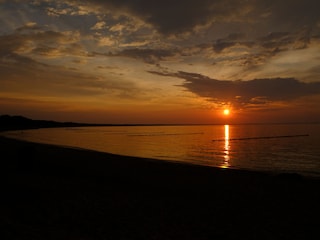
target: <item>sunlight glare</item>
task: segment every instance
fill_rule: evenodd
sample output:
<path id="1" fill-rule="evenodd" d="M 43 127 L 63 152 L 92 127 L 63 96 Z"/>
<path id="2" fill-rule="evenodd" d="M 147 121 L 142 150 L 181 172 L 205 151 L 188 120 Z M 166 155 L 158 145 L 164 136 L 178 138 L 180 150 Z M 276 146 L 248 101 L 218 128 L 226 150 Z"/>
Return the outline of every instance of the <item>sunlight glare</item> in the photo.
<path id="1" fill-rule="evenodd" d="M 230 114 L 230 110 L 228 109 L 224 109 L 223 114 L 225 115 L 229 115 Z"/>
<path id="2" fill-rule="evenodd" d="M 224 144 L 224 162 L 222 166 L 220 167 L 224 168 L 228 168 L 229 166 L 230 157 L 229 154 L 230 147 L 229 142 L 229 125 L 224 125 L 224 141 L 225 139 Z"/>

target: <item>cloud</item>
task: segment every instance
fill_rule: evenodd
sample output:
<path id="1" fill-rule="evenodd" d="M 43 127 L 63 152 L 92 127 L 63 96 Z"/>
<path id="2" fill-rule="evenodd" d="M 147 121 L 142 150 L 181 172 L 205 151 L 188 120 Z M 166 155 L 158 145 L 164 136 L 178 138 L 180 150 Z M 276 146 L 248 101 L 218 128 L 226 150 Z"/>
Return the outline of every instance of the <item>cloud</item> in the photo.
<path id="1" fill-rule="evenodd" d="M 16 93 L 23 92 L 29 94 L 66 97 L 67 96 L 92 96 L 103 95 L 107 93 L 113 96 L 117 96 L 124 95 L 133 97 L 137 95 L 138 89 L 132 81 L 108 76 L 101 76 L 97 73 L 93 73 L 84 69 L 79 70 L 74 68 L 71 60 L 76 58 L 70 58 L 70 60 L 65 60 L 68 56 L 75 57 L 79 56 L 86 57 L 87 55 L 83 47 L 79 42 L 79 36 L 77 32 L 70 31 L 58 32 L 47 30 L 33 23 L 29 23 L 19 28 L 11 34 L 0 36 L 0 74 L 1 88 L 0 92 L 10 92 L 14 90 Z M 52 58 L 57 58 L 62 57 L 57 61 L 52 60 Z M 69 63 L 64 66 L 60 61 Z"/>
<path id="2" fill-rule="evenodd" d="M 316 35 L 314 35 L 309 27 L 303 27 L 291 32 L 272 32 L 255 38 L 251 38 L 243 33 L 232 33 L 223 38 L 220 38 L 213 42 L 212 47 L 212 60 L 227 72 L 227 68 L 236 70 L 224 77 L 234 80 L 240 78 L 248 80 L 255 78 L 260 78 L 289 77 L 294 76 L 300 79 L 307 80 L 306 76 L 310 76 L 310 68 L 317 64 L 316 58 L 319 56 L 319 41 Z M 312 80 L 318 81 L 320 79 L 313 75 Z M 280 62 L 279 58 L 288 62 Z M 309 62 L 309 67 L 306 63 Z M 285 59 L 283 58 L 289 56 Z"/>
<path id="3" fill-rule="evenodd" d="M 261 0 L 257 2 L 257 6 L 261 9 L 266 9 L 270 13 L 268 17 L 273 21 L 271 22 L 277 23 L 281 25 L 300 27 L 305 26 L 315 26 L 320 17 L 318 9 L 320 8 L 320 2 L 317 0 L 307 0 L 303 1 L 299 0 L 281 1 L 274 0 L 266 1 Z"/>
<path id="4" fill-rule="evenodd" d="M 111 47 L 116 45 L 117 43 L 117 39 L 107 36 L 103 37 L 100 37 L 98 40 L 98 45 L 101 46 L 106 46 Z"/>
<path id="5" fill-rule="evenodd" d="M 206 22 L 209 12 L 207 6 L 207 4 L 211 1 L 207 0 L 200 4 L 195 4 L 196 1 L 170 1 L 164 0 L 165 1 L 131 0 L 119 0 L 121 1 L 111 0 L 103 1 L 97 0 L 92 1 L 87 1 L 87 5 L 97 5 L 102 7 L 106 11 L 113 9 L 115 13 L 135 16 L 141 19 L 157 28 L 160 33 L 171 33 L 176 31 L 181 32 L 185 30 L 190 30 L 194 26 L 201 22 Z M 115 26 L 113 30 L 119 30 L 119 26 Z"/>
<path id="6" fill-rule="evenodd" d="M 51 5 L 49 4 L 46 8 L 46 12 L 48 16 L 56 17 L 65 16 L 63 15 L 79 16 L 88 15 L 98 11 L 100 10 L 90 7 L 90 5 L 82 5 L 78 0 L 78 4 L 71 4 L 67 5 L 68 1 L 59 2 L 59 1 L 50 1 L 52 2 L 57 4 L 55 5 Z M 38 5 L 48 2 L 51 0 L 47 1 L 39 1 Z"/>
<path id="7" fill-rule="evenodd" d="M 221 104 L 230 104 L 236 107 L 245 107 L 251 105 L 261 105 L 279 101 L 290 101 L 306 96 L 316 95 L 320 94 L 320 82 L 306 83 L 293 78 L 256 79 L 247 81 L 225 81 L 213 79 L 203 75 L 195 73 L 191 73 L 180 71 L 176 73 L 170 73 L 150 71 L 150 73 L 165 76 L 175 77 L 184 79 L 185 81 L 181 86 L 185 88 L 189 91 L 209 100 Z"/>
<path id="8" fill-rule="evenodd" d="M 74 43 L 75 44 L 70 44 L 66 46 L 51 47 L 49 46 L 40 46 L 33 49 L 32 52 L 34 54 L 39 55 L 43 57 L 52 58 L 58 57 L 77 56 L 86 56 L 86 52 L 82 46 L 80 44 Z"/>
<path id="9" fill-rule="evenodd" d="M 166 49 L 158 49 L 138 48 L 130 48 L 114 53 L 102 54 L 94 53 L 100 55 L 113 56 L 117 56 L 128 57 L 142 60 L 146 63 L 153 64 L 157 64 L 160 60 L 164 60 L 166 58 L 174 56 L 177 52 L 178 51 Z"/>
<path id="10" fill-rule="evenodd" d="M 248 4 L 237 0 L 203 0 L 199 2 L 198 0 L 178 0 L 174 1 L 164 0 L 161 1 L 157 0 L 105 0 L 81 1 L 80 5 L 78 1 L 70 0 L 66 2 L 73 7 L 80 6 L 84 9 L 90 8 L 100 13 L 105 12 L 121 15 L 136 17 L 153 26 L 159 32 L 166 35 L 189 32 L 200 26 L 205 26 L 219 20 L 229 21 L 239 19 L 239 16 L 247 15 L 251 8 L 249 7 L 252 0 L 250 0 Z"/>
<path id="11" fill-rule="evenodd" d="M 171 35 L 193 31 L 201 26 L 214 27 L 218 24 L 225 23 L 243 23 L 260 28 L 262 23 L 262 28 L 279 28 L 279 30 L 285 26 L 291 30 L 297 27 L 309 26 L 310 27 L 316 26 L 320 19 L 317 9 L 320 9 L 320 2 L 317 0 L 309 0 L 303 1 L 299 0 L 285 1 L 272 0 L 268 1 L 262 0 L 249 0 L 245 1 L 237 0 L 178 0 L 174 1 L 168 0 L 103 0 L 81 1 L 70 0 L 66 2 L 75 8 L 90 9 L 87 12 L 93 11 L 101 13 L 110 13 L 135 17 L 141 19 L 146 23 L 151 25 L 160 33 L 167 35 Z"/>
<path id="12" fill-rule="evenodd" d="M 96 24 L 92 27 L 90 28 L 93 30 L 98 30 L 105 29 L 107 27 L 105 22 L 103 21 L 98 21 L 100 22 L 96 22 Z"/>
<path id="13" fill-rule="evenodd" d="M 25 24 L 25 25 L 20 27 L 16 29 L 16 32 L 22 32 L 30 30 L 39 30 L 42 28 L 38 26 L 36 22 L 28 22 L 26 23 Z"/>
<path id="14" fill-rule="evenodd" d="M 68 98 L 76 96 L 96 98 L 96 97 L 108 94 L 110 96 L 118 96 L 126 94 L 128 96 L 135 97 L 139 91 L 132 81 L 120 79 L 114 76 L 100 76 L 99 74 L 89 73 L 76 69 L 53 65 L 44 64 L 36 61 L 30 58 L 24 57 L 17 54 L 11 54 L 9 58 L 0 60 L 0 76 L 1 86 L 0 93 L 10 92 L 14 91 L 15 94 L 31 95 L 41 97 L 57 97 Z"/>
<path id="15" fill-rule="evenodd" d="M 223 53 L 223 51 L 227 51 L 235 46 L 242 46 L 248 48 L 259 48 L 260 52 L 263 52 L 264 54 L 269 53 L 269 55 L 274 55 L 281 51 L 293 50 L 306 48 L 310 42 L 310 40 L 312 37 L 311 33 L 311 29 L 307 27 L 304 27 L 300 29 L 293 32 L 271 32 L 266 35 L 253 39 L 249 41 L 244 33 L 233 33 L 229 34 L 226 38 L 221 38 L 216 40 L 213 44 L 213 48 L 216 53 Z"/>
<path id="16" fill-rule="evenodd" d="M 86 52 L 78 42 L 80 41 L 80 37 L 79 32 L 75 31 L 70 31 L 58 32 L 46 29 L 34 23 L 29 22 L 23 26 L 16 29 L 13 33 L 6 35 L 0 36 L 0 55 L 9 57 L 11 53 L 17 54 L 24 55 L 28 54 L 39 55 L 43 57 L 53 57 L 71 55 L 83 56 L 86 55 Z"/>
<path id="17" fill-rule="evenodd" d="M 291 31 L 296 28 L 307 26 L 312 28 L 317 26 L 320 20 L 318 12 L 320 5 L 319 0 L 282 0 L 284 1 L 272 0 L 268 1 L 262 0 L 179 0 L 172 1 L 168 0 L 84 0 L 80 1 L 72 0 L 45 0 L 41 1 L 33 1 L 29 4 L 39 8 L 43 7 L 49 16 L 72 16 L 99 15 L 99 19 L 111 14 L 120 18 L 124 16 L 142 20 L 146 24 L 153 26 L 160 33 L 166 35 L 173 35 L 181 33 L 191 32 L 202 27 L 209 27 L 215 29 L 218 24 L 233 24 L 244 23 L 249 27 L 260 28 L 269 30 L 273 28 L 277 31 L 286 28 Z M 14 1 L 25 3 L 29 1 Z"/>
<path id="18" fill-rule="evenodd" d="M 310 43 L 311 33 L 311 29 L 308 27 L 304 27 L 299 30 L 291 33 L 289 32 L 272 32 L 267 35 L 260 38 L 259 44 L 263 47 L 267 49 L 270 49 L 274 51 L 280 51 L 289 49 L 293 50 L 306 48 L 309 43 Z"/>

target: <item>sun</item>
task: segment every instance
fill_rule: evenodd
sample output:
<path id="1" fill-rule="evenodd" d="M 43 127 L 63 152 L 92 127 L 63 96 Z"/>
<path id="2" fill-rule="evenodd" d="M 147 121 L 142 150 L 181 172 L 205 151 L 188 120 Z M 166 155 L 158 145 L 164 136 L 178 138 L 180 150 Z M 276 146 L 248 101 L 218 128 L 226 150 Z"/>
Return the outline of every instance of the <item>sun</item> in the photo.
<path id="1" fill-rule="evenodd" d="M 228 115 L 230 114 L 230 110 L 228 109 L 224 109 L 223 114 L 227 116 Z"/>

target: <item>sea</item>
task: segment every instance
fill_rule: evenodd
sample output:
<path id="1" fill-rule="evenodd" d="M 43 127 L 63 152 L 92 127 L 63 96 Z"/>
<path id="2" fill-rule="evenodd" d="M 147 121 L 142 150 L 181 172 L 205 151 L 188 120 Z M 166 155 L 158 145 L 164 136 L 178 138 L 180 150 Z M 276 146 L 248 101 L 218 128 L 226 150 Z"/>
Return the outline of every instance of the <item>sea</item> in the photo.
<path id="1" fill-rule="evenodd" d="M 69 147 L 86 149 L 122 155 L 132 156 L 178 162 L 222 168 L 238 169 L 282 173 L 296 173 L 307 176 L 320 177 L 320 124 L 246 124 L 244 125 L 182 125 L 118 126 L 73 127 L 63 128 L 45 128 L 4 132 L 2 135 L 13 138 L 34 142 L 50 144 Z"/>

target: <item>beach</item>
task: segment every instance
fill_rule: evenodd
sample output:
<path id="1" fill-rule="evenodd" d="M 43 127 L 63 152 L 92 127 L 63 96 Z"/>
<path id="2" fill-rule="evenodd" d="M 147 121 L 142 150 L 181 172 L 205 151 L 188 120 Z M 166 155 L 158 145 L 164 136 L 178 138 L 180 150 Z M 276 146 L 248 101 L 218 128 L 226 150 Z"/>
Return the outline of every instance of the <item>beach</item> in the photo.
<path id="1" fill-rule="evenodd" d="M 1 200 L 1 224 L 5 229 L 3 239 L 198 239 L 319 239 L 319 225 L 320 179 L 307 177 L 296 174 L 284 174 L 216 168 L 133 157 L 122 156 L 80 149 L 34 143 L 0 137 L 2 174 L 5 177 Z"/>

